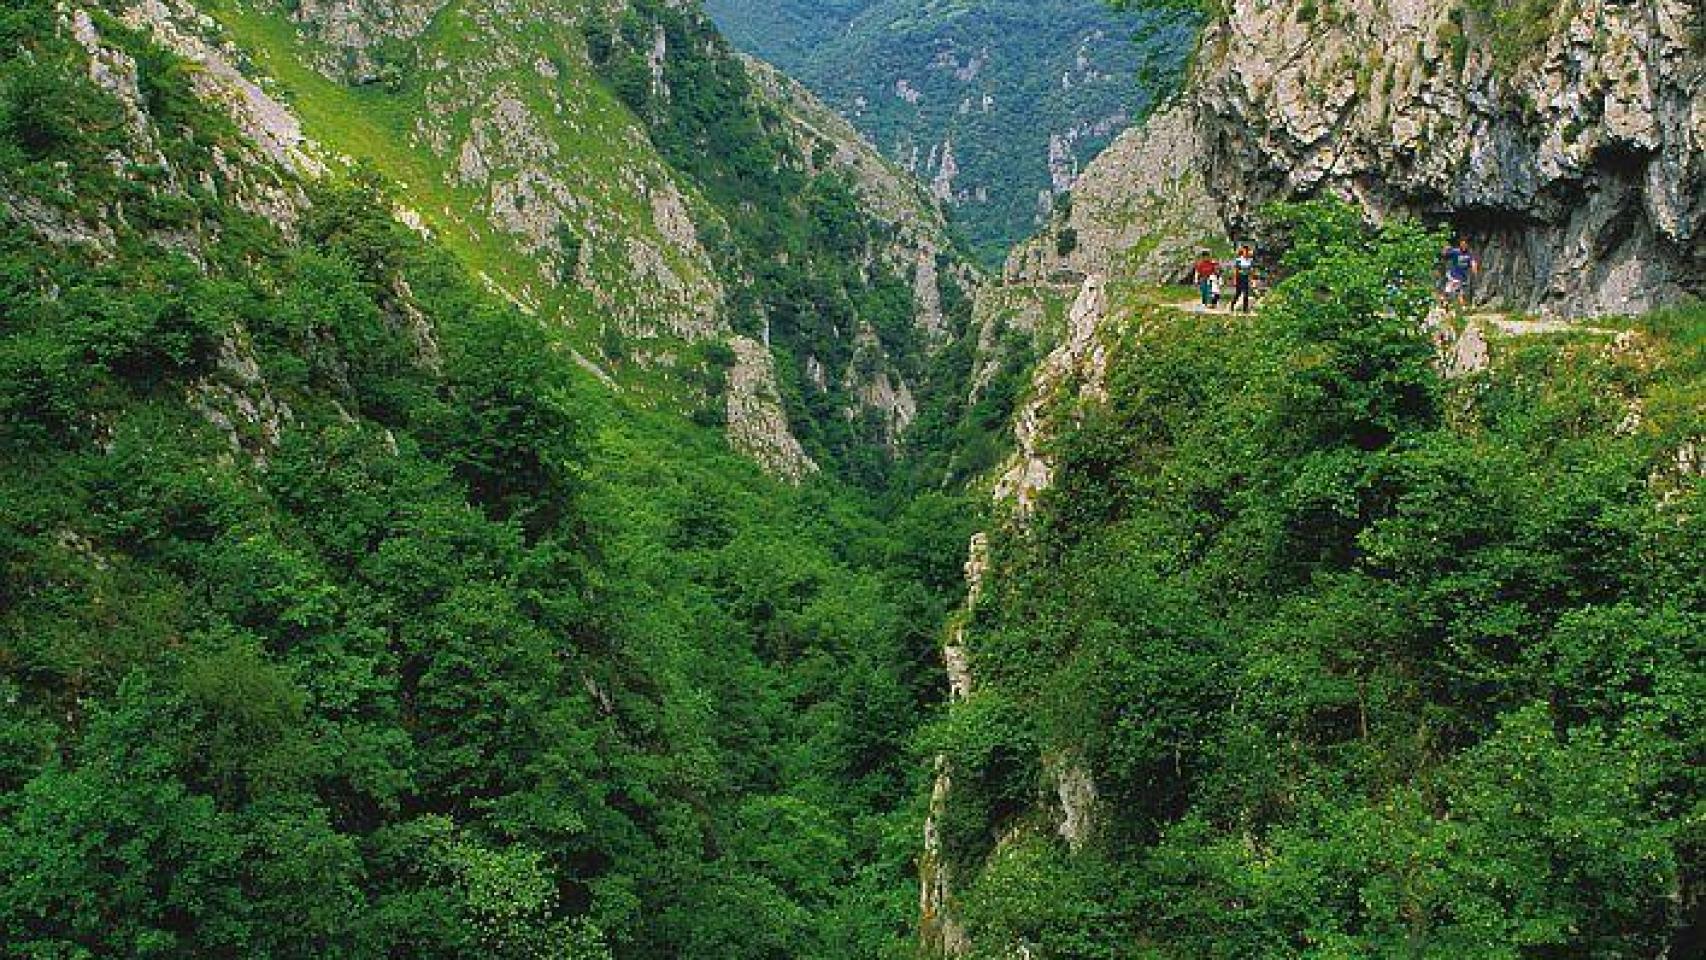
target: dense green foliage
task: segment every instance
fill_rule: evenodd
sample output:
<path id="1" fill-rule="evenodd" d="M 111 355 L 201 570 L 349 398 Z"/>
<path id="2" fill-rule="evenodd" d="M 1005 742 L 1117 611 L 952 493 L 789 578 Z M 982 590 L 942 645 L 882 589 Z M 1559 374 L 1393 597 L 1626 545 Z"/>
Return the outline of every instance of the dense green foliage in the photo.
<path id="1" fill-rule="evenodd" d="M 563 337 L 470 281 L 467 262 L 397 224 L 386 178 L 361 169 L 305 185 L 254 156 L 226 118 L 191 95 L 190 68 L 97 11 L 97 33 L 137 62 L 137 104 L 106 93 L 53 0 L 13 0 L 0 14 L 0 957 L 882 958 L 910 956 L 927 755 L 946 752 L 955 780 L 940 831 L 963 885 L 957 907 L 980 945 L 1028 943 L 1050 957 L 1683 957 L 1701 883 L 1702 622 L 1698 459 L 1706 320 L 1697 309 L 1643 320 L 1625 342 L 1575 338 L 1505 347 L 1493 372 L 1444 384 L 1418 323 L 1437 238 L 1400 226 L 1371 237 L 1341 208 L 1288 209 L 1287 280 L 1254 322 L 1145 317 L 1115 347 L 1107 402 L 1063 398 L 1051 414 L 1058 479 L 1028 533 L 1002 536 L 970 633 L 979 691 L 926 730 L 941 689 L 935 646 L 959 590 L 968 511 L 941 480 L 983 471 L 1022 390 L 1027 342 L 969 404 L 970 337 L 928 357 L 910 331 L 910 279 L 868 264 L 880 239 L 842 180 L 812 175 L 703 21 L 661 2 L 586 29 L 603 76 L 729 227 L 714 243 L 746 332 L 772 331 L 799 429 L 834 472 L 794 489 L 729 455 L 712 417 L 676 415 L 587 382 Z M 869 453 L 876 426 L 843 421 L 844 396 L 802 390 L 804 354 L 854 363 L 844 329 L 869 321 L 890 357 L 944 399 L 920 414 L 911 473 Z M 1050 780 L 1075 763 L 1097 784 L 1096 831 L 1074 852 L 1056 842 L 1039 807 Z M 661 98 L 643 56 L 660 28 L 672 50 Z M 699 344 L 708 394 L 732 361 L 726 346 Z M 971 304 L 951 287 L 944 306 L 963 330 Z"/>
<path id="2" fill-rule="evenodd" d="M 984 949 L 1027 942 L 1045 957 L 1648 957 L 1691 953 L 1702 880 L 1701 764 L 1706 718 L 1700 473 L 1681 452 L 1702 433 L 1706 316 L 1698 309 L 1647 318 L 1619 345 L 1587 336 L 1509 345 L 1491 372 L 1444 383 L 1420 323 L 1432 296 L 1409 279 L 1423 276 L 1440 239 L 1400 225 L 1370 236 L 1346 207 L 1283 210 L 1293 232 L 1285 280 L 1254 321 L 1137 317 L 1118 340 L 1105 403 L 1063 398 L 1052 416 L 1060 472 L 1031 527 L 995 543 L 992 579 L 969 636 L 978 690 L 931 738 L 952 756 L 954 789 L 942 822 L 949 854 L 967 877 L 960 909 Z M 1072 853 L 1048 829 L 1053 777 L 1076 765 L 1097 787 L 1096 833 Z M 991 857 L 996 836 L 1016 834 Z"/>
<path id="3" fill-rule="evenodd" d="M 1035 336 L 1027 332 L 1008 329 L 998 339 L 992 375 L 973 400 L 965 391 L 941 395 L 923 409 L 906 436 L 906 462 L 913 466 L 902 479 L 917 485 L 939 480 L 949 488 L 961 489 L 986 477 L 1011 451 L 1011 419 L 1038 354 Z M 933 381 L 942 382 L 960 372 L 971 370 L 980 347 L 973 337 L 964 337 L 945 347 L 933 360 Z"/>
<path id="4" fill-rule="evenodd" d="M 1031 235 L 1048 210 L 1046 196 L 1040 209 L 1038 195 L 1050 189 L 1050 136 L 1069 141 L 1079 166 L 1087 163 L 1156 97 L 1171 88 L 1193 32 L 1183 19 L 1149 13 L 1114 14 L 1101 0 L 835 0 L 708 0 L 706 7 L 736 44 L 796 76 L 849 119 L 882 151 L 929 179 L 937 172 L 930 159 L 950 140 L 958 168 L 954 219 L 986 261 L 1000 263 L 1009 247 Z M 900 82 L 918 94 L 915 103 L 898 95 Z"/>
<path id="5" fill-rule="evenodd" d="M 103 15 L 98 29 L 138 60 L 158 166 L 109 160 L 136 154 L 123 107 L 88 79 L 88 62 L 48 0 L 29 0 L 0 12 L 0 849 L 0 954 L 9 957 L 877 957 L 907 952 L 920 774 L 906 746 L 937 693 L 933 650 L 967 531 L 962 504 L 940 494 L 887 504 L 828 482 L 786 489 L 730 455 L 718 434 L 589 386 L 550 330 L 484 293 L 445 252 L 395 223 L 386 184 L 366 173 L 303 186 L 255 161 L 221 118 L 184 93 L 177 62 Z M 259 179 L 308 194 L 301 220 L 283 224 L 244 213 L 236 199 Z"/>

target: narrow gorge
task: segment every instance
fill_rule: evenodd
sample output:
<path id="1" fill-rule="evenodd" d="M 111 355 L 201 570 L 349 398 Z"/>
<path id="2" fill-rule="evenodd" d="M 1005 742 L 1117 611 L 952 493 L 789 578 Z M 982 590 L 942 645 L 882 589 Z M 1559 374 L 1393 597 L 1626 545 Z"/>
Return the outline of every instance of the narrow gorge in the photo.
<path id="1" fill-rule="evenodd" d="M 1688 0 L 1121 0 L 774 3 L 672 0 L 11 0 L 0 9 L 0 957 L 1119 960 L 1600 957 L 1681 960 L 1706 950 L 1700 760 L 1706 749 L 1706 561 L 1698 508 L 1705 436 L 1706 15 Z M 1255 310 L 1201 303 L 1192 264 L 1254 244 Z M 1439 295 L 1440 249 L 1461 234 L 1480 268 L 1462 305 Z"/>

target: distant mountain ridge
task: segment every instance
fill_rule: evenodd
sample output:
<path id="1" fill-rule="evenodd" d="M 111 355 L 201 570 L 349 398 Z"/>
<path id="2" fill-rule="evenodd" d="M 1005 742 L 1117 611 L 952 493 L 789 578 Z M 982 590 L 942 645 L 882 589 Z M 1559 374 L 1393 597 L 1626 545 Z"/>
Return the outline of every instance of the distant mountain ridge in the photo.
<path id="1" fill-rule="evenodd" d="M 1033 232 L 1083 168 L 1143 111 L 1181 62 L 1190 41 L 1186 27 L 1156 29 L 1158 13 L 1117 13 L 1098 0 L 928 0 L 838 0 L 819 4 L 806 0 L 709 0 L 707 10 L 736 45 L 794 75 L 844 115 L 892 159 L 930 183 L 937 197 L 950 205 L 966 237 L 992 262 Z"/>

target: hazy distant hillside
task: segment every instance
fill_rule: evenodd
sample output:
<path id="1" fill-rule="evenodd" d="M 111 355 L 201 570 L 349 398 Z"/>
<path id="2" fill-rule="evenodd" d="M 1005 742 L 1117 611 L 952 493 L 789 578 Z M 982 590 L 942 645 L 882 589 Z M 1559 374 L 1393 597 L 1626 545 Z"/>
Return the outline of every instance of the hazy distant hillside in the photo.
<path id="1" fill-rule="evenodd" d="M 705 4 L 726 36 L 739 47 L 758 52 L 773 62 L 791 69 L 811 59 L 817 47 L 835 39 L 858 16 L 878 4 L 878 0 L 781 0 L 777 3 L 758 0 L 713 0 Z"/>
<path id="2" fill-rule="evenodd" d="M 884 151 L 931 183 L 939 196 L 952 202 L 966 235 L 991 259 L 1033 232 L 1057 193 L 1146 106 L 1152 88 L 1180 62 L 1189 40 L 1186 29 L 1148 30 L 1149 15 L 1115 13 L 1096 0 L 708 0 L 706 7 L 734 42 L 798 77 L 851 119 Z"/>

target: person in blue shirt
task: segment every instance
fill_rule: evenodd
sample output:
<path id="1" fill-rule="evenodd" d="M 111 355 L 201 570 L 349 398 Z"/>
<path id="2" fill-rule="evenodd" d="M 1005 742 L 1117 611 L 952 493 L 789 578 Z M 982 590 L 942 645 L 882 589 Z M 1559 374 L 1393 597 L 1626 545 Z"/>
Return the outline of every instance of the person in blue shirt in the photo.
<path id="1" fill-rule="evenodd" d="M 1460 237 L 1456 245 L 1446 247 L 1440 256 L 1444 265 L 1444 282 L 1442 288 L 1442 303 L 1455 297 L 1460 307 L 1467 307 L 1469 285 L 1473 276 L 1480 272 L 1480 262 L 1471 250 L 1467 237 Z"/>

